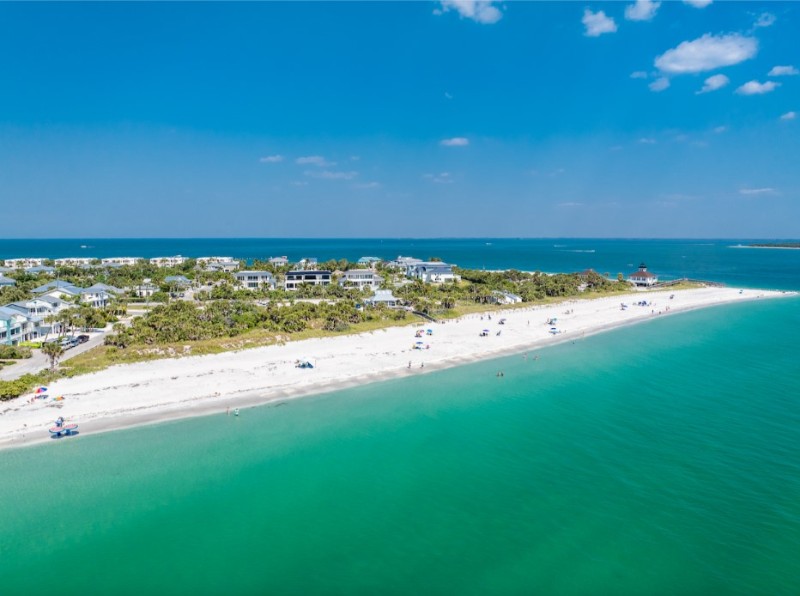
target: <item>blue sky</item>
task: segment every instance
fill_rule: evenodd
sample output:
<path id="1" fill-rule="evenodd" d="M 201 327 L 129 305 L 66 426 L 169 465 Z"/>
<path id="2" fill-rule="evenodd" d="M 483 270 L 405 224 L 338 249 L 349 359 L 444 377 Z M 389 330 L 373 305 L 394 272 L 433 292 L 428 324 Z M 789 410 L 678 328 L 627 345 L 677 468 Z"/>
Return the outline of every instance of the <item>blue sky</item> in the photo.
<path id="1" fill-rule="evenodd" d="M 22 216 L 4 229 L 4 237 L 163 237 L 167 236 L 386 237 L 462 236 L 723 237 L 800 238 L 800 47 L 797 42 L 800 6 L 793 3 L 693 2 L 449 2 L 188 3 L 0 3 L 0 202 Z"/>

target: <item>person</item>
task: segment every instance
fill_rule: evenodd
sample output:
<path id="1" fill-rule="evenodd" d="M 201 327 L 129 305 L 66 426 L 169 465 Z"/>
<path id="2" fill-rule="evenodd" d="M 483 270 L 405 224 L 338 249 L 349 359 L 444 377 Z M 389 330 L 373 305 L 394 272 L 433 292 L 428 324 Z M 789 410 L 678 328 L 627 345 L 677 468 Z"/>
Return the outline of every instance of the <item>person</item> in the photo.
<path id="1" fill-rule="evenodd" d="M 412 364 L 411 360 L 410 362 L 409 360 L 408 366 L 409 370 L 411 368 Z"/>
<path id="2" fill-rule="evenodd" d="M 421 369 L 424 368 L 424 363 L 421 363 L 420 366 Z"/>
<path id="3" fill-rule="evenodd" d="M 239 415 L 239 408 L 235 408 L 234 413 L 234 415 L 238 417 Z"/>

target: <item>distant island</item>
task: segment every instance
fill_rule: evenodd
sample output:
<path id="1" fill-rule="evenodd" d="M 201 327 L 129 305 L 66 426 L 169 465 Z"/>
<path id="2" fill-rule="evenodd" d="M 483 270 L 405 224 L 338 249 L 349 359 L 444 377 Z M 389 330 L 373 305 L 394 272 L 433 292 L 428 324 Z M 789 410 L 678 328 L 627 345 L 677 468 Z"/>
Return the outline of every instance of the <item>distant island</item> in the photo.
<path id="1" fill-rule="evenodd" d="M 787 242 L 785 243 L 754 243 L 749 245 L 750 247 L 759 248 L 769 248 L 792 249 L 800 249 L 800 242 Z"/>

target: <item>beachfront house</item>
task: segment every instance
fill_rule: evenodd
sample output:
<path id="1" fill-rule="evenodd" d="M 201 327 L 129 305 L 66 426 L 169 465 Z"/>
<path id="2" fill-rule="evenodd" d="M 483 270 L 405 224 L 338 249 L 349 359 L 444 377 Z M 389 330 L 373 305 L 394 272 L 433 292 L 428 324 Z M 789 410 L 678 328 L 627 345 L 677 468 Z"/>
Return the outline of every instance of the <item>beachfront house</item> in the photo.
<path id="1" fill-rule="evenodd" d="M 32 275 L 44 274 L 47 275 L 54 275 L 56 271 L 54 267 L 42 265 L 36 266 L 25 268 L 25 272 Z"/>
<path id="2" fill-rule="evenodd" d="M 35 324 L 28 315 L 21 312 L 18 309 L 6 307 L 0 307 L 0 345 L 14 345 L 34 339 L 37 335 Z"/>
<path id="3" fill-rule="evenodd" d="M 238 270 L 240 266 L 239 262 L 228 256 L 213 256 L 211 257 L 201 257 L 196 260 L 198 267 L 207 271 L 213 271 L 232 272 Z"/>
<path id="4" fill-rule="evenodd" d="M 85 267 L 91 265 L 96 259 L 89 257 L 81 257 L 79 258 L 63 258 L 55 259 L 54 263 L 58 267 Z"/>
<path id="5" fill-rule="evenodd" d="M 492 301 L 497 304 L 517 304 L 523 301 L 522 297 L 516 294 L 510 292 L 497 290 L 492 292 Z"/>
<path id="6" fill-rule="evenodd" d="M 387 307 L 396 307 L 400 305 L 400 299 L 394 296 L 391 290 L 375 290 L 374 296 L 371 297 L 365 300 L 365 303 L 370 306 L 374 306 L 383 305 Z"/>
<path id="7" fill-rule="evenodd" d="M 167 257 L 155 257 L 149 259 L 150 264 L 154 265 L 161 268 L 166 267 L 173 267 L 181 265 L 186 262 L 187 258 L 179 255 L 175 256 Z"/>
<path id="8" fill-rule="evenodd" d="M 284 286 L 287 291 L 292 291 L 297 290 L 299 286 L 303 284 L 328 286 L 331 282 L 332 274 L 330 271 L 302 270 L 296 270 L 287 272 Z"/>
<path id="9" fill-rule="evenodd" d="M 289 264 L 288 256 L 280 256 L 278 257 L 270 257 L 268 260 L 269 263 L 276 266 L 284 266 Z"/>
<path id="10" fill-rule="evenodd" d="M 366 288 L 371 289 L 375 289 L 379 288 L 383 278 L 375 273 L 372 269 L 354 269 L 343 272 L 339 280 L 339 285 L 345 287 L 349 287 L 361 289 Z"/>
<path id="11" fill-rule="evenodd" d="M 42 336 L 51 333 L 59 333 L 62 325 L 58 322 L 49 322 L 47 319 L 61 310 L 62 303 L 57 299 L 52 300 L 40 298 L 29 299 L 8 304 L 4 308 L 16 310 L 27 317 L 32 324 L 35 331 L 35 336 Z"/>
<path id="12" fill-rule="evenodd" d="M 358 259 L 357 265 L 364 266 L 371 268 L 373 268 L 379 263 L 383 261 L 380 258 L 371 256 L 366 256 Z"/>
<path id="13" fill-rule="evenodd" d="M 628 281 L 638 287 L 648 287 L 652 286 L 658 282 L 658 276 L 648 271 L 645 263 L 641 263 L 637 271 L 632 273 L 628 277 Z"/>
<path id="14" fill-rule="evenodd" d="M 442 262 L 421 262 L 410 267 L 407 275 L 412 278 L 421 280 L 426 283 L 441 283 L 458 281 L 461 278 L 453 272 L 453 266 Z"/>
<path id="15" fill-rule="evenodd" d="M 236 272 L 234 275 L 238 283 L 247 289 L 251 290 L 270 289 L 274 289 L 275 285 L 274 277 L 270 272 L 264 271 L 256 271 L 247 270 Z"/>
<path id="16" fill-rule="evenodd" d="M 6 267 L 12 268 L 13 270 L 26 269 L 32 267 L 42 266 L 44 262 L 45 258 L 17 258 L 15 259 L 5 259 L 4 263 Z"/>
<path id="17" fill-rule="evenodd" d="M 133 266 L 137 264 L 142 259 L 134 257 L 113 257 L 111 258 L 105 258 L 101 259 L 101 264 L 104 266 L 120 267 L 121 266 Z"/>
<path id="18" fill-rule="evenodd" d="M 318 266 L 318 262 L 317 258 L 304 258 L 297 262 L 297 269 L 310 270 L 314 270 Z"/>

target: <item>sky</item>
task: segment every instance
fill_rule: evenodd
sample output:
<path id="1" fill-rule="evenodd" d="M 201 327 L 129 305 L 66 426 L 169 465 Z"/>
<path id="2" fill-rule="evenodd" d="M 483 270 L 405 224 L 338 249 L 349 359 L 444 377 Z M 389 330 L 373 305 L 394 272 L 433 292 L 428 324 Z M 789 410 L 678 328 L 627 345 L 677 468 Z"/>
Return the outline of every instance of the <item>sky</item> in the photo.
<path id="1" fill-rule="evenodd" d="M 543 2 L 448 0 L 443 2 L 87 3 L 0 3 L 0 203 L 7 215 L 3 237 L 585 237 L 800 238 L 800 4 L 707 1 Z"/>

